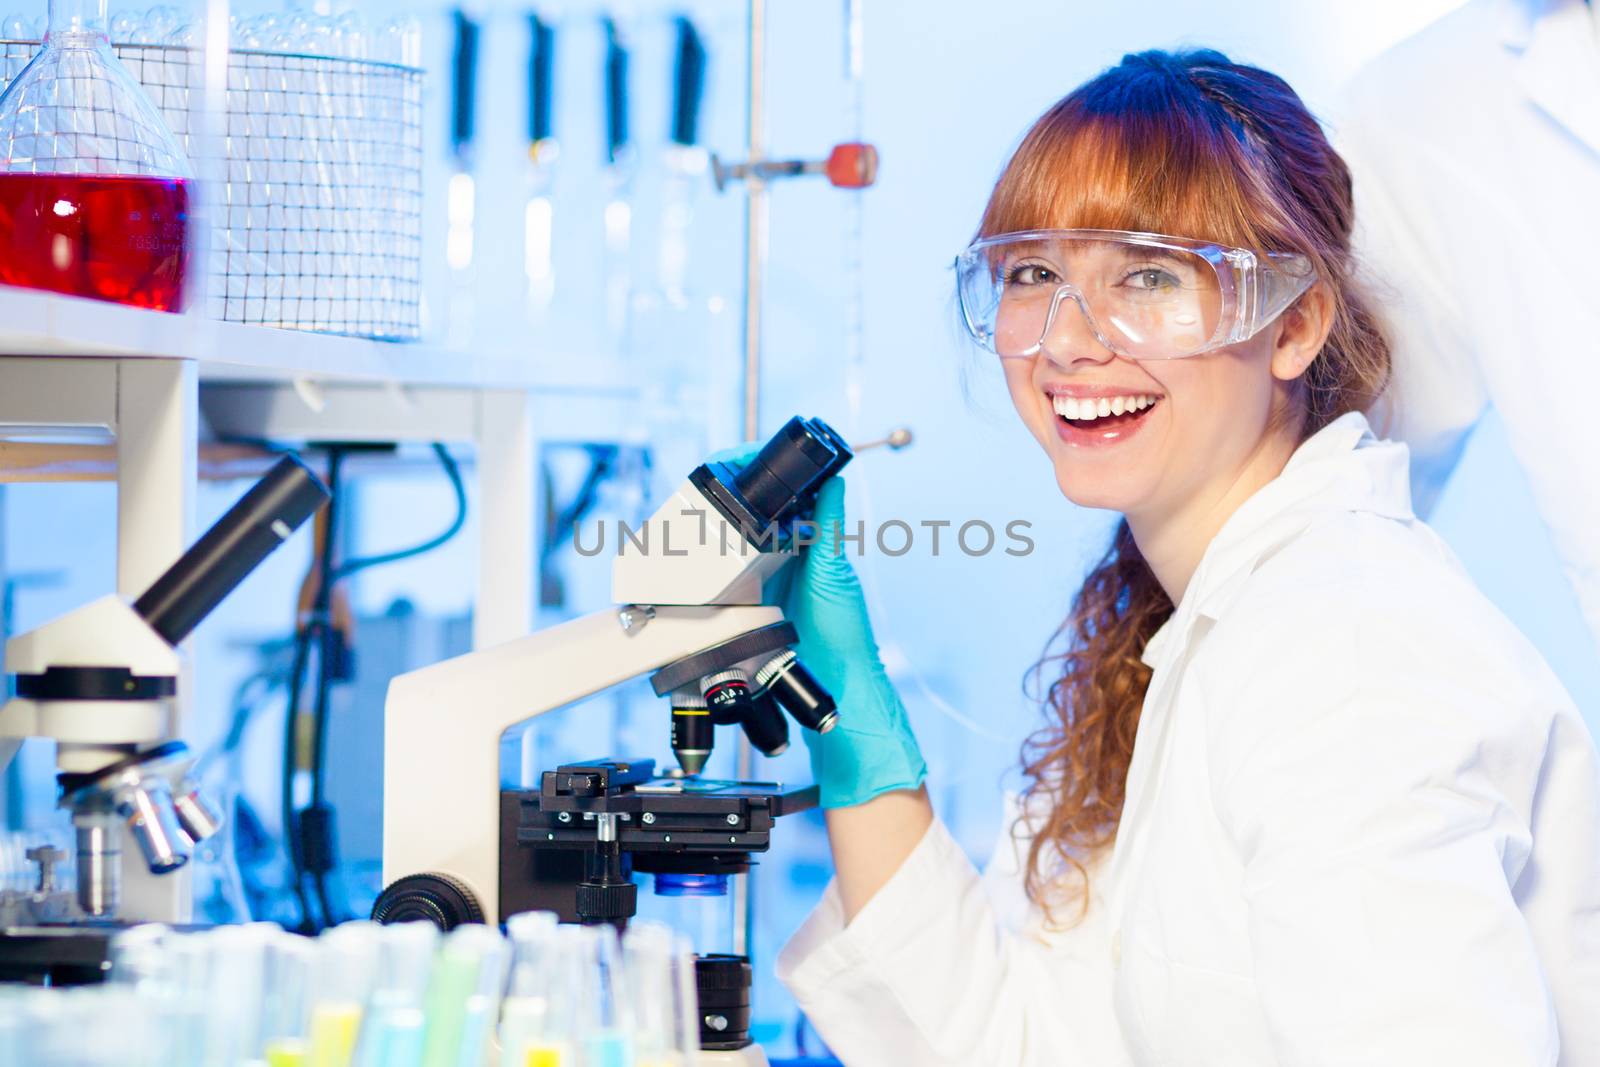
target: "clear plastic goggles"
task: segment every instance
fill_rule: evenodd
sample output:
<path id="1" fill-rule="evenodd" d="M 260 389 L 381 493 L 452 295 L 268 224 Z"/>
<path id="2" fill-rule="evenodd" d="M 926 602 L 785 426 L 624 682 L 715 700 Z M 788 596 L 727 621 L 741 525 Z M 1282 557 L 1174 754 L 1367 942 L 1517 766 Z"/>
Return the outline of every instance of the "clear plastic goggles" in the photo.
<path id="1" fill-rule="evenodd" d="M 1313 284 L 1316 276 L 1307 257 L 1293 253 L 1258 253 L 1185 238 L 1115 230 L 1059 229 L 1002 234 L 975 242 L 956 258 L 959 299 L 966 326 L 978 344 L 1004 358 L 1028 358 L 1047 346 L 1047 339 L 1064 328 L 1074 303 L 1097 341 L 1115 354 L 1139 360 L 1182 358 L 1248 339 L 1278 316 Z"/>

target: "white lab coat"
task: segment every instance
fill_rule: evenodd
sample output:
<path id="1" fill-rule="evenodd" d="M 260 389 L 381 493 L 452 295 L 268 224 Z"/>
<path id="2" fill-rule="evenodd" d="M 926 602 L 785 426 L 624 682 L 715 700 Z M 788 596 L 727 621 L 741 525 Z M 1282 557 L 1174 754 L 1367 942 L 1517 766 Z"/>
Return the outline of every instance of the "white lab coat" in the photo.
<path id="1" fill-rule="evenodd" d="M 1597 643 L 1600 639 L 1600 476 L 1592 398 L 1600 394 L 1600 80 L 1600 39 L 1594 14 L 1583 0 L 1474 0 L 1377 59 L 1354 80 L 1334 120 L 1335 141 L 1353 171 L 1359 251 L 1387 291 L 1396 346 L 1393 422 L 1376 415 L 1375 425 L 1413 447 L 1413 490 L 1425 517 L 1483 410 L 1494 404 Z"/>
<path id="2" fill-rule="evenodd" d="M 1406 448 L 1374 439 L 1361 415 L 1348 414 L 1306 441 L 1279 477 L 1245 503 L 1212 542 L 1175 612 L 1143 653 L 1154 673 L 1140 719 L 1119 836 L 1094 876 L 1095 895 L 1082 926 L 1048 931 L 1020 889 L 1027 820 L 1021 819 L 982 879 L 937 821 L 904 864 L 847 927 L 833 886 L 781 955 L 777 969 L 820 1033 L 848 1067 L 1171 1064 L 1507 1067 L 1600 1066 L 1600 761 L 1569 697 L 1533 648 L 1475 588 L 1440 540 L 1409 511 Z"/>

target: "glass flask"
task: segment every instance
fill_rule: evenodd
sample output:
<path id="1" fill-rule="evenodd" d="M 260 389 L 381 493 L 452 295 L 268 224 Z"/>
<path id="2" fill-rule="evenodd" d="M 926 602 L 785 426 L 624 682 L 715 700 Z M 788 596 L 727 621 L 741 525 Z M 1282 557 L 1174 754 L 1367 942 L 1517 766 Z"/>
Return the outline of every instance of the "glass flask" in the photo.
<path id="1" fill-rule="evenodd" d="M 168 311 L 180 311 L 188 258 L 185 233 L 189 207 L 191 171 L 186 157 L 146 93 L 111 52 L 107 35 L 106 0 L 50 0 L 48 28 L 41 51 L 0 96 L 0 282 Z M 186 64 L 186 52 L 169 61 Z"/>

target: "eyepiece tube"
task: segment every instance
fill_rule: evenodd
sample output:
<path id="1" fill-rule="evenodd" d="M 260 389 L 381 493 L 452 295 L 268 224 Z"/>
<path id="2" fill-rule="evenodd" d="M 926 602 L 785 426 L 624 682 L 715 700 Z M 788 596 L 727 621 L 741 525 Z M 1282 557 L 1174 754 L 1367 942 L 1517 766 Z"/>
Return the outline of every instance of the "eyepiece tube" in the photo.
<path id="1" fill-rule="evenodd" d="M 819 420 L 803 420 L 797 416 L 790 419 L 734 478 L 734 485 L 757 517 L 765 522 L 784 521 L 812 495 L 820 484 L 846 464 L 852 455 L 849 447 L 833 429 Z"/>
<path id="2" fill-rule="evenodd" d="M 178 560 L 139 597 L 133 608 L 169 645 L 177 646 L 250 572 L 328 499 L 328 491 L 317 476 L 297 458 L 286 455 Z"/>

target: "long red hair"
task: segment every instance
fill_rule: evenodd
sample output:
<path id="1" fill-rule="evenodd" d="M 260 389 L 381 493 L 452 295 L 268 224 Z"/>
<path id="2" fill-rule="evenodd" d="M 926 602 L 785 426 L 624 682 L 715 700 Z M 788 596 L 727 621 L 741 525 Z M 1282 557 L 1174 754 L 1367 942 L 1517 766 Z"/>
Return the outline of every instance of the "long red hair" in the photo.
<path id="1" fill-rule="evenodd" d="M 977 236 L 1052 227 L 1132 230 L 1198 238 L 1258 250 L 1306 254 L 1333 299 L 1333 324 L 1326 344 L 1297 384 L 1307 436 L 1349 410 L 1366 410 L 1377 398 L 1390 375 L 1390 346 L 1357 280 L 1350 245 L 1353 215 L 1350 173 L 1296 93 L 1279 77 L 1207 50 L 1131 54 L 1051 107 L 1031 128 L 1005 167 L 986 206 Z M 1151 673 L 1140 658 L 1146 643 L 1174 609 L 1123 522 L 1031 675 L 1036 684 L 1051 679 L 1040 695 L 1046 722 L 1024 743 L 1025 809 L 1035 816 L 1027 873 L 1027 893 L 1048 912 L 1063 899 L 1087 903 L 1087 859 L 1113 841 L 1119 821 L 1137 724 Z"/>

